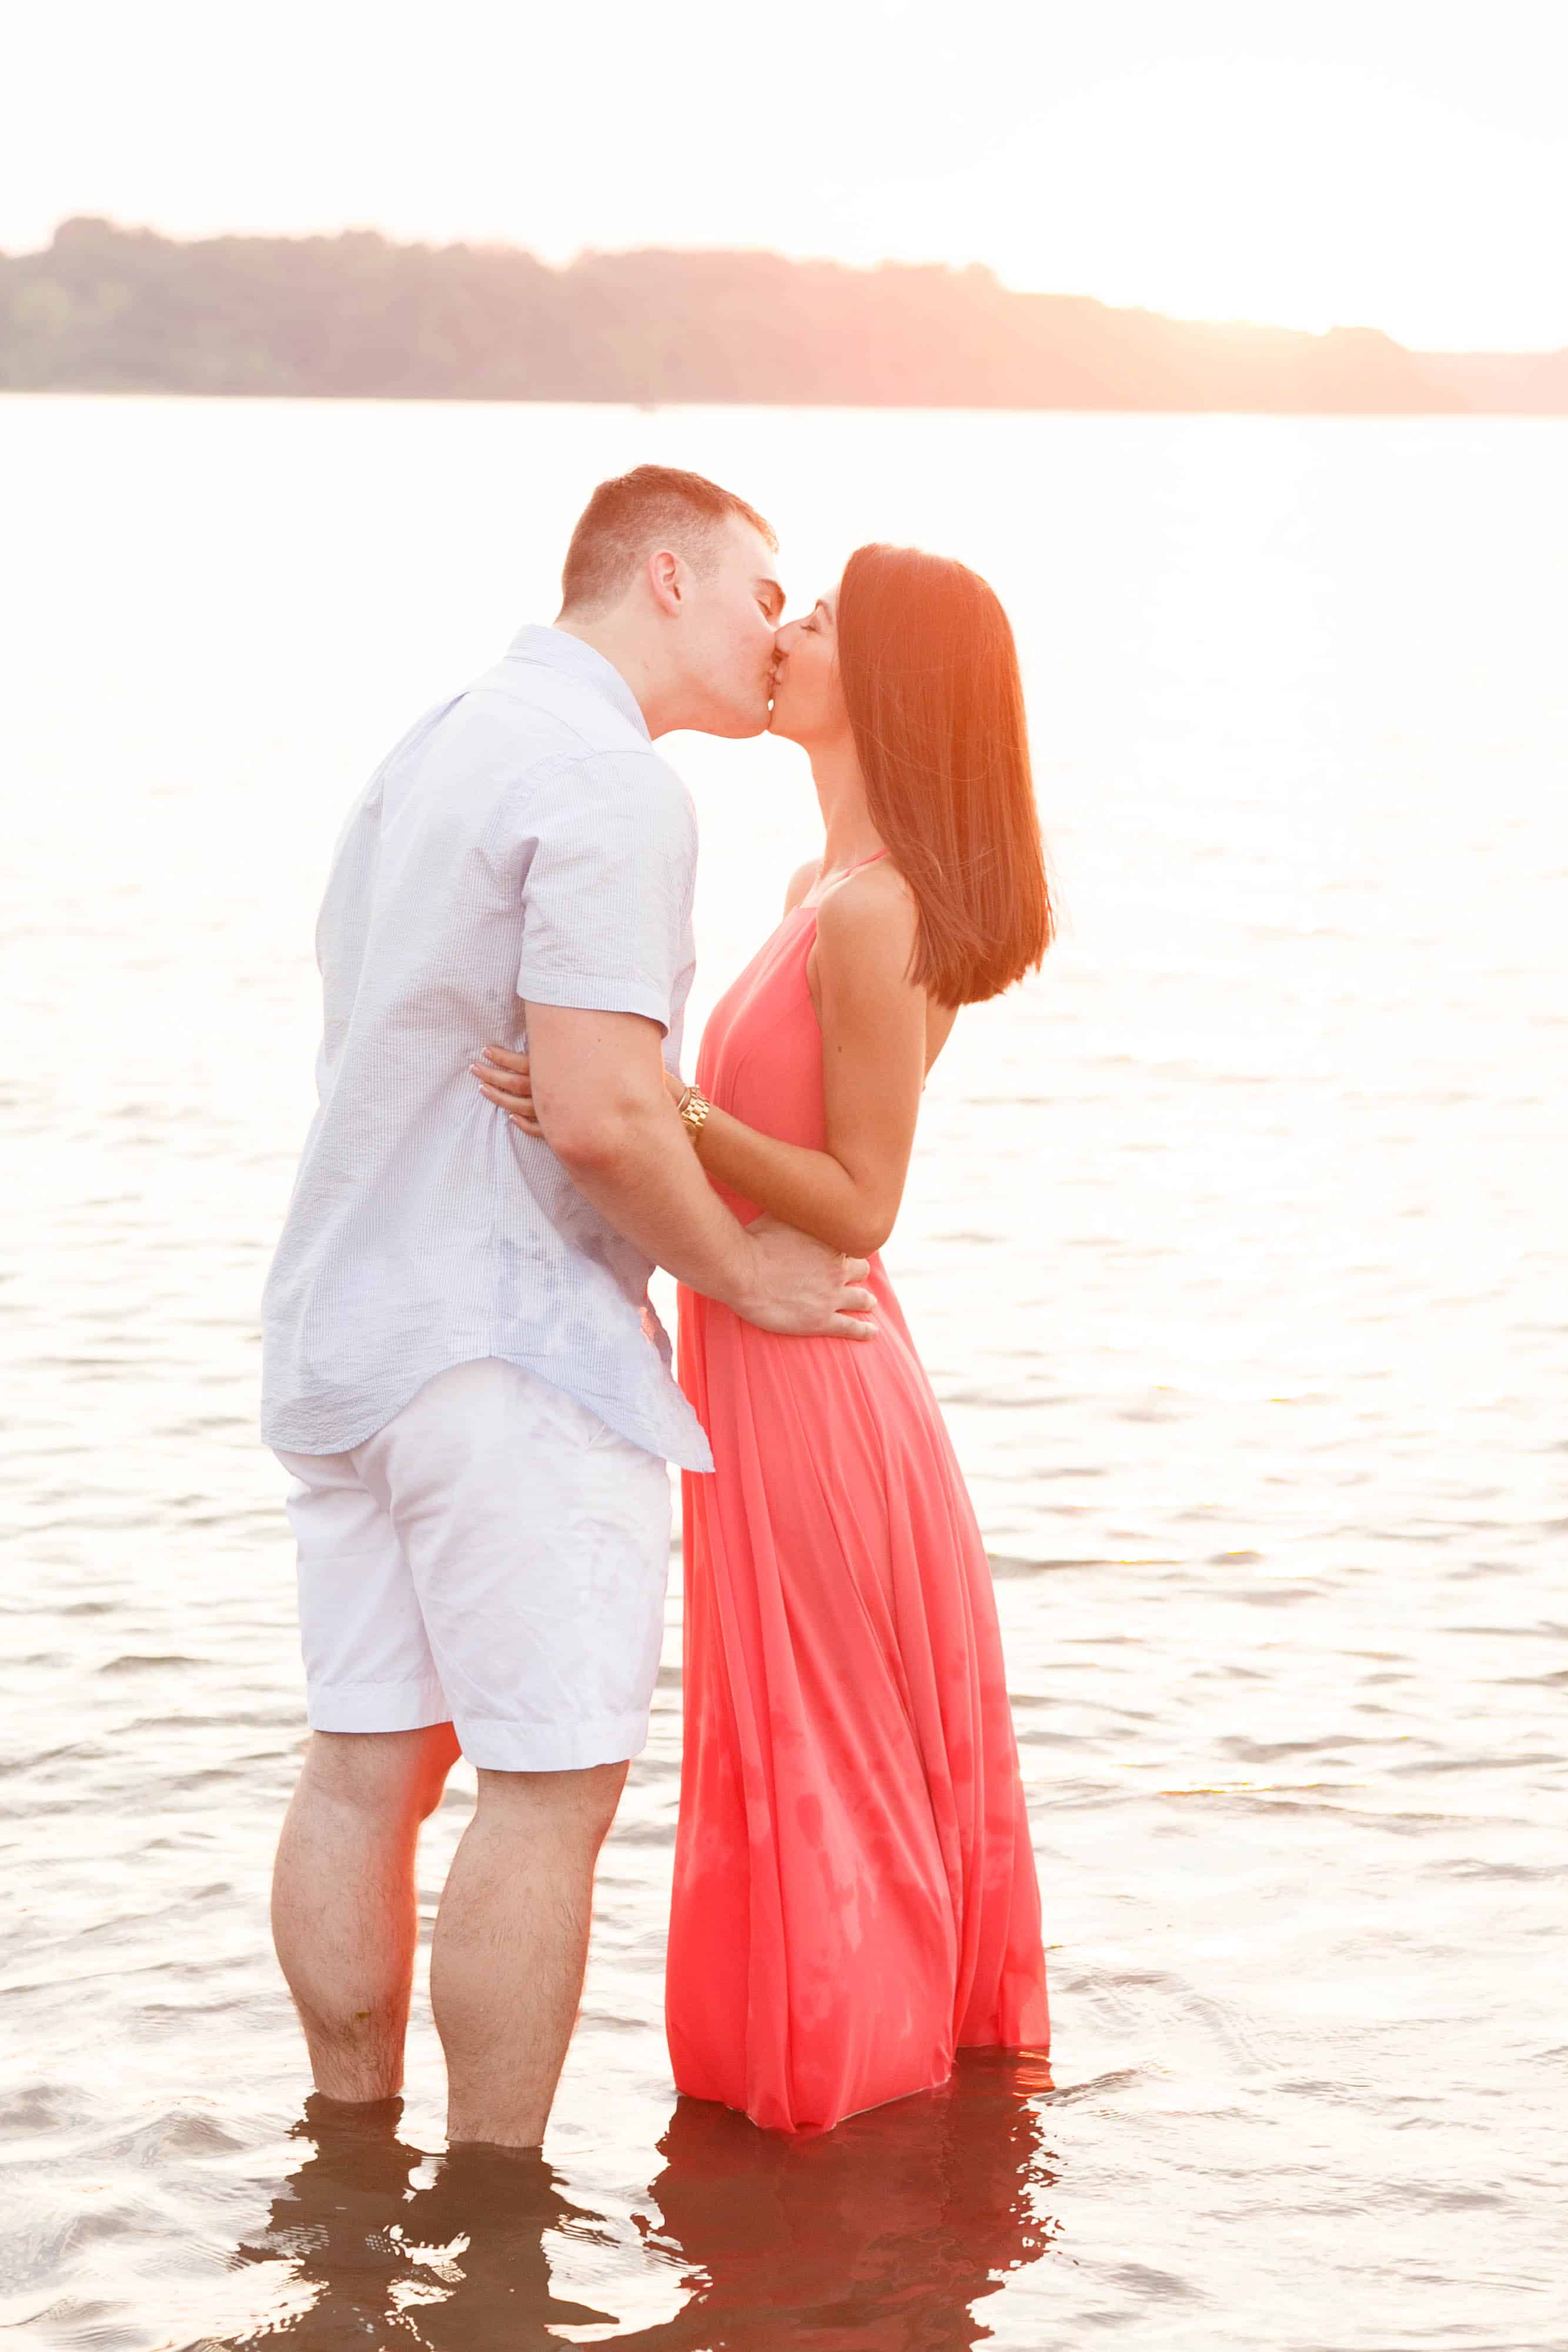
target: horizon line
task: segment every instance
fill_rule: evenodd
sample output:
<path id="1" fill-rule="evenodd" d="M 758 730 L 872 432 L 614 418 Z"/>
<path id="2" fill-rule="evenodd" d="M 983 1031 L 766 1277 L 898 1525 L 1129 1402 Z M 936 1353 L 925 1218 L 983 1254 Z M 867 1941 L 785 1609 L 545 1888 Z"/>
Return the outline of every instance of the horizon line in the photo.
<path id="1" fill-rule="evenodd" d="M 956 278 L 979 274 L 1014 298 L 1091 304 L 1105 311 L 1154 318 L 1181 326 L 1278 334 L 1322 341 L 1340 336 L 1374 336 L 1414 356 L 1438 359 L 1568 356 L 1568 341 L 1542 344 L 1433 345 L 1408 343 L 1372 321 L 1341 320 L 1322 328 L 1301 327 L 1245 314 L 1219 316 L 1162 310 L 1148 302 L 1119 302 L 1082 290 L 1012 286 L 993 265 L 977 257 L 962 262 L 884 257 L 873 262 L 854 261 L 834 254 L 789 252 L 776 247 L 676 242 L 580 247 L 564 261 L 549 259 L 514 237 L 476 236 L 402 236 L 369 222 L 308 229 L 216 229 L 183 234 L 100 213 L 71 213 L 58 218 L 43 244 L 13 249 L 0 245 L 0 261 L 16 261 L 47 254 L 67 227 L 90 224 L 127 236 L 148 236 L 166 244 L 189 247 L 234 240 L 301 245 L 365 236 L 404 249 L 489 251 L 524 256 L 557 275 L 565 275 L 588 260 L 665 253 L 768 259 L 802 267 L 825 267 L 868 277 L 882 271 L 934 271 Z"/>

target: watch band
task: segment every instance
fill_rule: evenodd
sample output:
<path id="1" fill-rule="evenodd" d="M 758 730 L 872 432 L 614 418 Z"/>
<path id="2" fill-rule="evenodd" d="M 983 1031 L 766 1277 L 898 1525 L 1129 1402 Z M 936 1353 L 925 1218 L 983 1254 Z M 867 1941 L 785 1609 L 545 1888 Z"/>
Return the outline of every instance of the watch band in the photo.
<path id="1" fill-rule="evenodd" d="M 711 1108 L 709 1102 L 695 1085 L 687 1086 L 678 1106 L 679 1115 L 686 1129 L 695 1149 L 697 1145 Z"/>

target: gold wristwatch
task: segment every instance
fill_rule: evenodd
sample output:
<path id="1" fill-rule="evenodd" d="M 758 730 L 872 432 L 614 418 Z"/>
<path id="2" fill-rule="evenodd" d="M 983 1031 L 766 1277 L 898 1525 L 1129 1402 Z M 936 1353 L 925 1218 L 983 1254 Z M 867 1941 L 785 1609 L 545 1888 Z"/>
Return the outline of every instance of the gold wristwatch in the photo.
<path id="1" fill-rule="evenodd" d="M 709 1102 L 695 1084 L 686 1087 L 677 1106 L 679 1115 L 686 1129 L 694 1148 L 697 1147 L 711 1108 Z"/>

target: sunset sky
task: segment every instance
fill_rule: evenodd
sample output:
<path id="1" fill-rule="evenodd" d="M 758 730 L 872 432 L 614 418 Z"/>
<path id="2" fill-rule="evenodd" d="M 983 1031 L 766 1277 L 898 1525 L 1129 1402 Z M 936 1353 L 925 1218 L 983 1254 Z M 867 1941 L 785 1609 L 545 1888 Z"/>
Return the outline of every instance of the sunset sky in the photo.
<path id="1" fill-rule="evenodd" d="M 41 246 L 62 216 L 88 211 L 177 234 L 377 226 L 401 237 L 499 239 L 563 260 L 585 247 L 745 246 L 870 262 L 884 257 L 987 262 L 1009 283 L 1202 317 L 1378 325 L 1421 347 L 1568 346 L 1568 0 L 851 0 L 749 9 L 734 0 L 272 0 L 265 9 L 182 0 L 49 0 L 10 25 L 0 110 L 0 247 Z"/>

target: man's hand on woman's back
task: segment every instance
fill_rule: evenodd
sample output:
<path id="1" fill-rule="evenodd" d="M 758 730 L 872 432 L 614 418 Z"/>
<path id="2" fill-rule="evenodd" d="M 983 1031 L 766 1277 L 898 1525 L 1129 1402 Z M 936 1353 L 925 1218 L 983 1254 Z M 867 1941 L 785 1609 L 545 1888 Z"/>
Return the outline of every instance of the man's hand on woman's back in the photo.
<path id="1" fill-rule="evenodd" d="M 745 1229 L 754 1253 L 755 1291 L 749 1298 L 730 1300 L 737 1313 L 761 1328 L 789 1336 L 830 1336 L 863 1340 L 876 1336 L 874 1295 L 863 1286 L 869 1271 L 868 1260 L 843 1256 L 800 1232 L 765 1215 Z"/>

